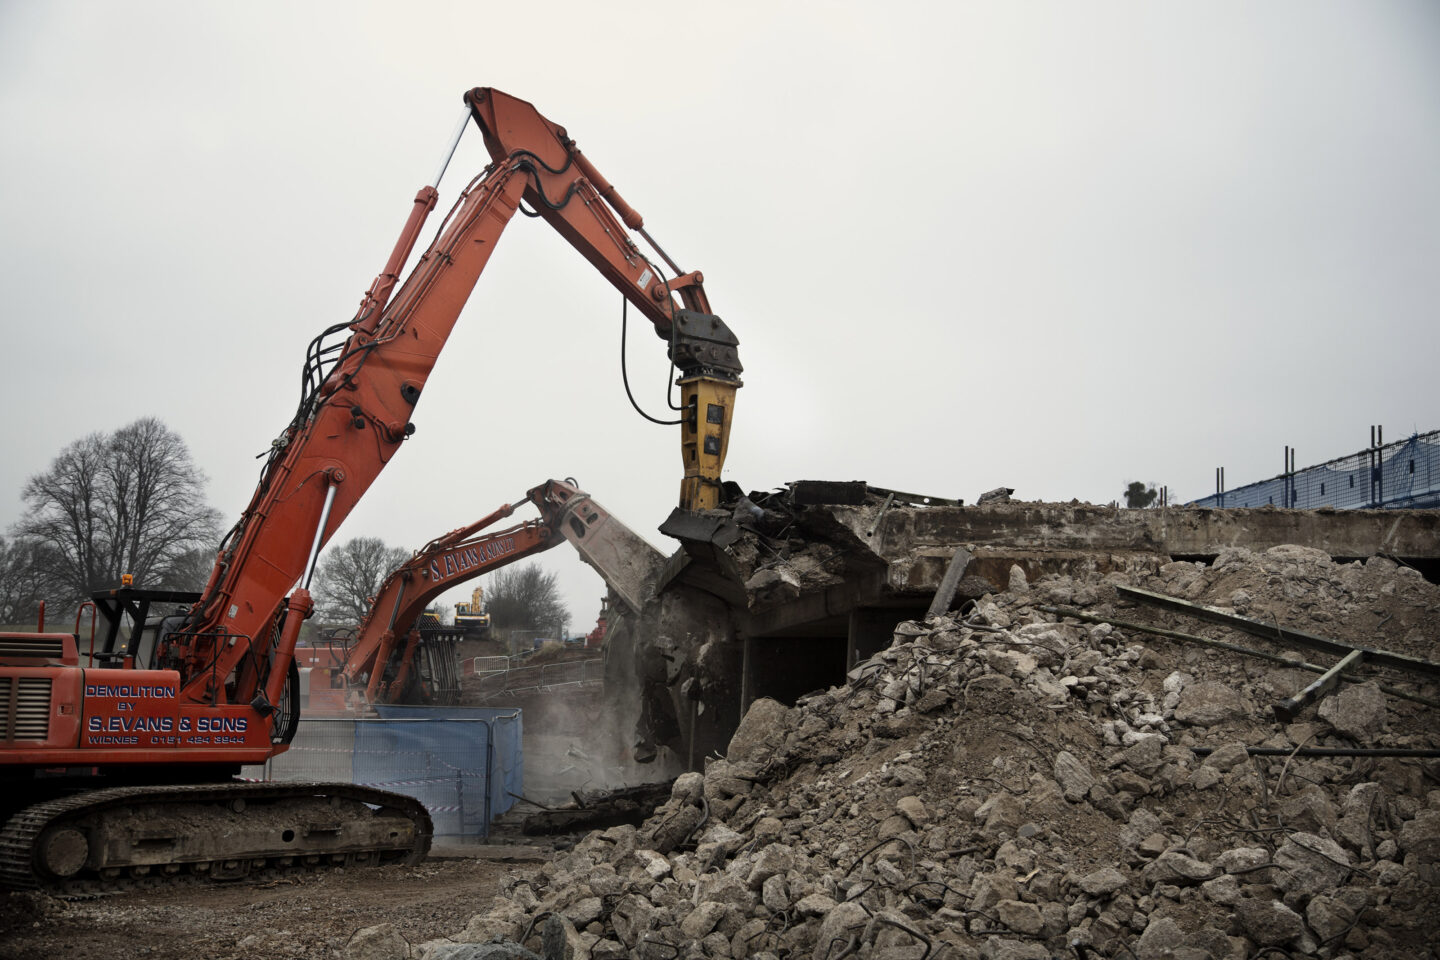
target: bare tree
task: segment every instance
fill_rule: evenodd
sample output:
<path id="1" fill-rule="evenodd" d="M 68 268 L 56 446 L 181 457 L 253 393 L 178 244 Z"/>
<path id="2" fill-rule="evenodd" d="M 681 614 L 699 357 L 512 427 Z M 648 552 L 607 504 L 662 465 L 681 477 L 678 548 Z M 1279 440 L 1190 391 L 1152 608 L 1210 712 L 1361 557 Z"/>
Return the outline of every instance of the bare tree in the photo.
<path id="1" fill-rule="evenodd" d="M 213 545 L 193 549 L 177 557 L 166 569 L 162 578 L 157 581 L 156 586 L 163 589 L 200 592 L 203 588 L 211 572 L 216 560 L 216 549 Z"/>
<path id="2" fill-rule="evenodd" d="M 357 537 L 327 550 L 316 570 L 314 592 L 318 612 L 321 618 L 332 623 L 354 624 L 359 622 L 369 609 L 370 602 L 390 572 L 411 558 L 411 552 L 405 549 L 388 547 L 379 537 Z"/>
<path id="3" fill-rule="evenodd" d="M 44 571 L 54 566 L 53 558 L 46 556 L 48 546 L 33 539 L 0 537 L 0 623 L 11 625 L 27 625 L 35 623 L 41 601 L 51 597 L 55 592 Z"/>
<path id="4" fill-rule="evenodd" d="M 46 472 L 29 478 L 22 495 L 28 509 L 15 531 L 22 537 L 46 545 L 44 574 L 63 595 L 54 599 L 71 600 L 120 584 L 121 574 L 132 573 L 138 586 L 158 586 L 170 579 L 192 550 L 216 547 L 219 513 L 207 504 L 204 492 L 206 478 L 194 463 L 183 440 L 156 418 L 142 418 L 111 434 L 93 433 L 72 443 L 59 454 Z"/>
<path id="5" fill-rule="evenodd" d="M 491 615 L 493 627 L 497 629 L 525 628 L 548 634 L 557 639 L 562 638 L 569 623 L 569 612 L 560 599 L 556 573 L 543 571 L 538 564 L 532 563 L 521 567 L 513 567 L 497 571 L 488 578 L 484 603 L 485 611 Z"/>

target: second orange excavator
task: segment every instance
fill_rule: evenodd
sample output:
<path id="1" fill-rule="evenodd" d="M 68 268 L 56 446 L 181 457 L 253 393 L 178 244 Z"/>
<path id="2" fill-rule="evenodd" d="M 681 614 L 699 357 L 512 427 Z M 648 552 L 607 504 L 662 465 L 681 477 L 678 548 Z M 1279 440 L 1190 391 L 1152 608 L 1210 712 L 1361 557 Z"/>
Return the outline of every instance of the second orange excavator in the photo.
<path id="1" fill-rule="evenodd" d="M 424 610 L 442 593 L 479 576 L 569 541 L 609 584 L 637 607 L 643 603 L 663 556 L 571 481 L 551 480 L 528 491 L 524 500 L 503 506 L 479 520 L 434 539 L 386 577 L 347 648 L 339 674 L 348 688 L 363 693 L 362 704 L 423 703 L 446 699 L 443 691 L 428 687 L 421 670 L 423 638 L 420 621 Z M 495 532 L 479 533 L 512 515 L 527 502 L 540 511 L 540 517 Z M 447 670 L 431 670 L 432 678 L 447 676 Z"/>

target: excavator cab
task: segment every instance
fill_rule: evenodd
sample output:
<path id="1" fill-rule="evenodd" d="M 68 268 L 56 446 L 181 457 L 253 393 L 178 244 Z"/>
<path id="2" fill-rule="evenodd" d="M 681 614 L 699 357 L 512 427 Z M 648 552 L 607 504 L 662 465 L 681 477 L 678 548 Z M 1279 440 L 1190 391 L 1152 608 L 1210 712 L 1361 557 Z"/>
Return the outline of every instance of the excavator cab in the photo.
<path id="1" fill-rule="evenodd" d="M 82 662 L 91 667 L 157 668 L 162 638 L 168 630 L 178 628 L 182 615 L 201 597 L 198 592 L 121 587 L 93 594 L 89 605 L 92 615 L 88 636 L 84 635 L 83 609 L 77 621 L 76 635 Z"/>

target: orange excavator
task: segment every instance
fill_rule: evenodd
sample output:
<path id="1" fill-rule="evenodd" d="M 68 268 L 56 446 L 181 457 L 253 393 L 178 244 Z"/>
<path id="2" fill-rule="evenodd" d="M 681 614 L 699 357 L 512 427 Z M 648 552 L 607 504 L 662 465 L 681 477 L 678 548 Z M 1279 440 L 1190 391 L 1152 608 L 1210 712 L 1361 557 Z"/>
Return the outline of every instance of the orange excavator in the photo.
<path id="1" fill-rule="evenodd" d="M 524 500 L 502 506 L 483 518 L 433 540 L 385 578 L 347 650 L 340 674 L 347 686 L 363 691 L 364 704 L 401 703 L 436 699 L 437 691 L 414 690 L 420 679 L 422 633 L 418 623 L 426 607 L 441 594 L 469 580 L 569 541 L 609 584 L 630 598 L 637 610 L 644 602 L 664 557 L 571 481 L 551 480 L 528 491 Z M 536 505 L 542 516 L 494 533 L 478 533 L 508 517 L 526 502 Z"/>
<path id="2" fill-rule="evenodd" d="M 567 501 L 559 490 L 580 492 L 559 480 L 528 490 L 525 500 L 504 505 L 479 520 L 433 539 L 384 578 L 359 624 L 326 637 L 318 647 L 297 648 L 297 655 L 309 668 L 309 703 L 353 715 L 374 704 L 452 705 L 458 700 L 460 680 L 453 647 L 461 631 L 444 631 L 426 610 L 434 599 L 455 586 L 561 543 L 557 530 Z M 479 532 L 510 516 L 526 502 L 536 503 L 543 516 L 498 531 Z M 329 680 L 329 689 L 317 688 L 317 681 Z"/>
<path id="3" fill-rule="evenodd" d="M 415 429 L 414 414 L 435 362 L 507 223 L 526 206 L 560 233 L 653 325 L 679 374 L 682 475 L 677 515 L 682 522 L 716 506 L 741 368 L 734 334 L 710 309 L 699 271 L 682 271 L 646 232 L 643 221 L 561 128 L 522 100 L 486 87 L 465 93 L 465 111 L 435 181 L 419 190 L 398 241 L 353 318 L 325 329 L 310 345 L 303 368 L 301 397 L 293 417 L 273 442 L 252 499 L 220 546 L 211 574 L 198 596 L 123 588 L 96 600 L 103 621 L 82 658 L 79 620 L 74 633 L 0 634 L 0 884 L 52 888 L 170 875 L 238 876 L 258 867 L 419 859 L 430 845 L 431 819 L 417 800 L 350 784 L 243 783 L 233 779 L 243 765 L 261 764 L 288 748 L 299 714 L 299 679 L 293 655 L 302 624 L 314 610 L 309 589 L 318 553 Z M 470 122 L 478 126 L 493 162 L 465 188 L 403 284 L 400 275 L 438 198 L 436 185 Z M 641 251 L 644 239 L 670 273 Z"/>

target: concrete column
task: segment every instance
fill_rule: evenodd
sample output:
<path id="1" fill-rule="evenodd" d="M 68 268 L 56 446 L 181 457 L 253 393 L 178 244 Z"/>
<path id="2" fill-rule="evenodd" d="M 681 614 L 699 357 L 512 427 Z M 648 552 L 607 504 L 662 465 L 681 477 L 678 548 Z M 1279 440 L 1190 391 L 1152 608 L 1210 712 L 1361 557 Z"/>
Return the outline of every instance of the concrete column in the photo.
<path id="1" fill-rule="evenodd" d="M 846 666 L 847 670 L 889 646 L 892 640 L 895 626 L 902 618 L 901 611 L 882 608 L 857 608 L 850 612 L 848 629 Z"/>

